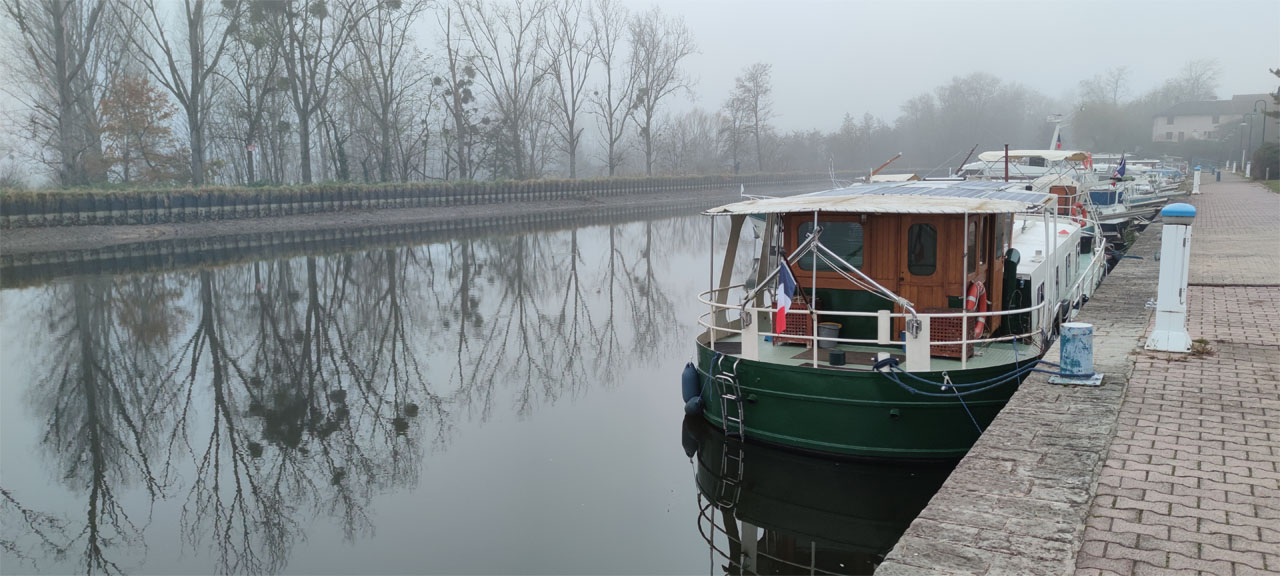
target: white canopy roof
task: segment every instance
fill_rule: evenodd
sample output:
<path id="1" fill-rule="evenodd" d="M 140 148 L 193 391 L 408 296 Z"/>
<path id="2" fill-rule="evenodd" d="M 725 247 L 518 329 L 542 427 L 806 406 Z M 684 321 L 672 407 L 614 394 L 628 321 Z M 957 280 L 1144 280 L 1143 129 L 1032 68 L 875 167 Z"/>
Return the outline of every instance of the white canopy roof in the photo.
<path id="1" fill-rule="evenodd" d="M 1000 182 L 913 181 L 898 183 L 875 183 L 790 197 L 747 200 L 707 210 L 704 214 L 715 215 L 775 214 L 810 212 L 905 214 L 964 214 L 1017 213 L 1041 209 L 1050 203 L 1051 195 L 1043 193 L 1024 191 L 1020 185 Z"/>
<path id="2" fill-rule="evenodd" d="M 1052 186 L 1062 186 L 1079 188 L 1080 184 L 1073 178 L 1066 174 L 1057 173 L 1059 174 L 1048 174 L 1034 180 L 1031 184 L 1035 190 L 1046 190 Z"/>
<path id="3" fill-rule="evenodd" d="M 1010 150 L 1008 154 L 1010 160 L 1034 157 L 1041 157 L 1049 161 L 1058 162 L 1062 161 L 1083 162 L 1089 156 L 1088 152 L 1065 150 Z M 978 159 L 985 162 L 1001 161 L 1006 157 L 1003 150 L 996 151 L 987 151 L 979 154 Z"/>
<path id="4" fill-rule="evenodd" d="M 911 173 L 905 174 L 878 174 L 871 177 L 869 181 L 878 183 L 881 182 L 902 182 L 919 180 L 918 176 Z"/>

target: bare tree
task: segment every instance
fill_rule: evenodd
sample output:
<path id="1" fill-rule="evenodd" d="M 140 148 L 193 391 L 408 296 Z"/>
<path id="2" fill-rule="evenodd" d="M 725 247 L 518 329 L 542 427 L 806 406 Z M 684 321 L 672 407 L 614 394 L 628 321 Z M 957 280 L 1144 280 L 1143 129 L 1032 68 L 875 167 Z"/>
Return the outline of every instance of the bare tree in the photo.
<path id="1" fill-rule="evenodd" d="M 11 63 L 12 67 L 23 70 L 32 91 L 25 99 L 34 112 L 33 122 L 53 134 L 53 145 L 57 152 L 57 179 L 62 186 L 74 186 L 105 179 L 105 173 L 100 161 L 102 153 L 95 114 L 95 69 L 104 56 L 102 41 L 106 34 L 109 3 L 105 0 L 87 1 L 65 0 L 4 0 L 5 11 L 18 28 L 21 55 Z"/>
<path id="2" fill-rule="evenodd" d="M 490 6 L 478 0 L 456 0 L 459 4 L 463 28 L 476 53 L 475 60 L 478 74 L 492 98 L 508 143 L 513 168 L 512 176 L 520 180 L 529 176 L 527 167 L 528 155 L 524 139 L 532 121 L 531 117 L 544 75 L 544 68 L 539 61 L 543 41 L 541 21 L 548 7 L 547 0 L 513 0 L 506 4 Z"/>
<path id="3" fill-rule="evenodd" d="M 771 64 L 757 62 L 747 67 L 736 79 L 736 84 L 731 101 L 736 101 L 744 113 L 754 140 L 757 162 L 757 171 L 764 171 L 763 155 L 761 145 L 761 133 L 773 115 L 771 95 Z"/>
<path id="4" fill-rule="evenodd" d="M 1129 71 L 1127 66 L 1120 66 L 1109 69 L 1106 73 L 1105 78 L 1107 87 L 1110 94 L 1112 105 L 1119 105 L 1121 98 L 1127 90 L 1128 78 Z"/>
<path id="5" fill-rule="evenodd" d="M 418 86 L 427 77 L 419 62 L 421 58 L 413 46 L 410 30 L 417 18 L 427 7 L 426 0 L 410 0 L 401 2 L 378 2 L 365 17 L 352 23 L 351 45 L 359 64 L 345 75 L 348 84 L 366 96 L 356 100 L 372 118 L 377 128 L 376 147 L 379 181 L 393 180 L 393 150 L 396 137 L 412 127 L 405 124 L 413 123 L 414 117 L 407 100 L 415 94 Z M 407 179 L 407 175 L 401 170 L 401 180 Z M 427 126 L 424 120 L 413 124 Z"/>
<path id="6" fill-rule="evenodd" d="M 623 159 L 621 141 L 625 131 L 626 122 L 632 111 L 633 88 L 635 81 L 634 69 L 624 63 L 621 51 L 621 41 L 628 22 L 628 11 L 616 0 L 594 0 L 590 12 L 590 49 L 604 70 L 604 85 L 593 90 L 590 99 L 593 114 L 605 143 L 605 163 L 610 177 L 614 176 Z"/>
<path id="7" fill-rule="evenodd" d="M 229 70 L 223 75 L 233 92 L 233 118 L 222 120 L 237 122 L 236 148 L 244 152 L 245 163 L 245 183 L 251 184 L 257 181 L 255 158 L 263 131 L 264 114 L 269 103 L 268 96 L 283 89 L 278 82 L 278 70 L 281 64 L 280 43 L 273 36 L 277 30 L 272 21 L 279 18 L 282 5 L 270 0 L 256 0 L 250 4 L 246 17 L 231 33 L 232 45 L 229 55 Z"/>
<path id="8" fill-rule="evenodd" d="M 721 148 L 728 152 L 732 165 L 732 171 L 735 175 L 741 171 L 741 151 L 748 121 L 749 112 L 745 101 L 734 92 L 722 106 L 723 113 L 720 117 L 720 127 L 718 132 Z"/>
<path id="9" fill-rule="evenodd" d="M 189 132 L 191 179 L 193 185 L 202 186 L 206 180 L 205 157 L 205 128 L 216 85 L 216 72 L 243 11 L 244 0 L 226 0 L 210 6 L 203 0 L 184 0 L 182 8 L 184 44 L 170 39 L 162 22 L 170 4 L 158 4 L 156 0 L 139 0 L 135 3 L 122 3 L 122 15 L 142 25 L 136 27 L 144 33 L 130 36 L 138 57 L 151 76 L 174 96 L 185 113 Z"/>
<path id="10" fill-rule="evenodd" d="M 1210 100 L 1216 98 L 1217 79 L 1221 71 L 1221 66 L 1216 59 L 1202 59 L 1187 62 L 1183 67 L 1179 75 L 1175 80 L 1179 90 L 1179 95 L 1184 101 L 1201 100 Z"/>
<path id="11" fill-rule="evenodd" d="M 455 4 L 448 2 L 437 11 L 437 21 L 443 37 L 441 41 L 445 59 L 445 75 L 433 77 L 432 84 L 441 91 L 452 127 L 443 130 L 447 145 L 446 157 L 457 169 L 459 179 L 470 179 L 474 177 L 476 165 L 472 161 L 473 150 L 476 134 L 476 128 L 471 118 L 475 110 L 475 98 L 472 89 L 476 75 L 476 69 L 471 63 L 471 56 L 463 53 L 463 48 L 458 29 L 460 25 L 455 19 L 461 9 Z M 447 163 L 444 178 L 449 179 L 450 167 Z"/>
<path id="12" fill-rule="evenodd" d="M 1105 72 L 1080 82 L 1082 102 L 1108 102 L 1113 106 L 1119 106 L 1121 99 L 1127 90 L 1129 71 L 1128 66 L 1117 66 L 1109 69 Z"/>
<path id="13" fill-rule="evenodd" d="M 285 68 L 288 77 L 290 98 L 296 117 L 302 183 L 312 183 L 312 132 L 314 116 L 325 106 L 338 71 L 341 53 L 355 27 L 364 14 L 353 0 L 339 0 L 333 3 L 322 0 L 289 0 L 284 4 L 280 30 Z"/>
<path id="14" fill-rule="evenodd" d="M 653 175 L 654 152 L 653 148 L 655 121 L 659 106 L 667 97 L 680 90 L 691 90 L 691 81 L 680 68 L 681 61 L 697 50 L 691 32 L 680 17 L 666 17 L 657 6 L 630 22 L 631 63 L 636 76 L 634 109 L 638 112 L 631 117 L 638 127 L 645 155 L 646 175 Z"/>
<path id="15" fill-rule="evenodd" d="M 661 135 L 661 148 L 664 152 L 659 163 L 665 174 L 685 174 L 712 173 L 718 171 L 721 165 L 721 158 L 718 153 L 717 140 L 719 124 L 723 123 L 718 114 L 709 113 L 697 107 L 663 122 L 666 126 Z"/>
<path id="16" fill-rule="evenodd" d="M 586 99 L 585 88 L 594 56 L 588 43 L 587 32 L 582 29 L 583 0 L 556 0 L 552 6 L 547 25 L 548 29 L 544 34 L 547 38 L 546 48 L 547 68 L 553 83 L 553 108 L 555 119 L 553 127 L 568 157 L 569 178 L 577 178 L 577 152 L 583 130 L 579 125 L 578 117 Z"/>

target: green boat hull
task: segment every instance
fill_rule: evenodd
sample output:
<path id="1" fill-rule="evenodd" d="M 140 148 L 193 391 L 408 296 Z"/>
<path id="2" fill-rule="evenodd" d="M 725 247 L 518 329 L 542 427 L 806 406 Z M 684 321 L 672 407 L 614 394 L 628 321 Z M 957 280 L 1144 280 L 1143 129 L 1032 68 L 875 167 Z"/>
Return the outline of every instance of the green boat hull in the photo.
<path id="1" fill-rule="evenodd" d="M 1021 377 L 963 398 L 915 395 L 879 372 L 783 365 L 725 357 L 726 366 L 738 360 L 736 373 L 743 397 L 743 424 L 746 438 L 815 453 L 874 458 L 939 460 L 962 458 L 1020 385 Z M 705 418 L 717 427 L 722 427 L 721 390 L 711 378 L 716 370 L 717 353 L 700 343 L 698 347 L 698 367 Z M 958 385 L 997 379 L 1039 359 L 1032 357 L 1021 362 L 946 373 Z M 942 371 L 913 374 L 930 382 L 944 382 Z M 918 389 L 935 393 L 946 392 L 939 387 L 901 379 Z"/>
<path id="2" fill-rule="evenodd" d="M 769 551 L 758 558 L 755 574 L 798 574 L 797 567 L 815 561 L 818 567 L 830 573 L 871 573 L 948 477 L 953 467 L 907 463 L 833 461 L 767 446 L 728 439 L 704 421 L 684 421 L 683 434 L 697 459 L 696 483 L 707 504 L 721 513 L 717 520 L 709 508 L 703 515 L 716 521 L 730 540 L 722 549 L 738 566 L 742 557 L 741 534 L 736 534 L 733 520 L 747 522 L 768 532 L 768 537 L 760 539 L 760 549 Z M 723 546 L 722 540 L 711 544 Z"/>

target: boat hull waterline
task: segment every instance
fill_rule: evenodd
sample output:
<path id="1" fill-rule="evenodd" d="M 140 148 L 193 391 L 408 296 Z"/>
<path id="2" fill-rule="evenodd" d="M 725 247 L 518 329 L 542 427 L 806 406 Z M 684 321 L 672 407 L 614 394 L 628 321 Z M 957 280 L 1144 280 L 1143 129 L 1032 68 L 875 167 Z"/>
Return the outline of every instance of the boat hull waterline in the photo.
<path id="1" fill-rule="evenodd" d="M 861 371 L 792 366 L 734 358 L 739 385 L 746 400 L 743 405 L 744 430 L 746 438 L 815 453 L 854 457 L 897 459 L 947 460 L 962 458 L 1017 390 L 1024 374 L 988 390 L 962 397 L 933 397 L 910 393 L 885 374 L 871 370 Z M 719 389 L 710 377 L 716 372 L 718 353 L 699 343 L 698 364 L 705 418 L 719 428 L 724 428 Z M 1040 360 L 1030 355 L 1021 362 L 952 372 L 926 372 L 913 375 L 939 384 L 949 377 L 954 384 L 961 385 L 1001 378 Z M 947 390 L 900 377 L 905 385 L 936 394 Z"/>

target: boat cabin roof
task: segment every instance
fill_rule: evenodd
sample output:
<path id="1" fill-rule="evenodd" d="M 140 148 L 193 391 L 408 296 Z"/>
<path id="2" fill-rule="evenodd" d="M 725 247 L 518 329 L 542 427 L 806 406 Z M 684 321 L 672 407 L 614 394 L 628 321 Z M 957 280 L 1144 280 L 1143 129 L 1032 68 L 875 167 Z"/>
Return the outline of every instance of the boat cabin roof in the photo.
<path id="1" fill-rule="evenodd" d="M 754 199 L 730 204 L 707 210 L 706 215 L 774 214 L 808 212 L 834 212 L 896 214 L 982 214 L 1017 213 L 1042 210 L 1051 203 L 1052 194 L 1025 191 L 1022 184 L 982 181 L 912 181 L 908 182 L 873 183 L 789 197 Z"/>
<path id="2" fill-rule="evenodd" d="M 1032 185 L 1036 190 L 1047 189 L 1052 186 L 1066 186 L 1079 188 L 1080 184 L 1077 180 L 1069 175 L 1060 173 L 1054 174 L 1047 174 L 1033 181 Z"/>
<path id="3" fill-rule="evenodd" d="M 1037 157 L 1056 162 L 1065 161 L 1082 162 L 1089 158 L 1089 153 L 1083 151 L 1063 150 L 1010 150 L 1007 157 L 1012 160 Z M 1005 157 L 1005 152 L 1001 150 L 981 152 L 977 158 L 984 162 L 991 162 L 1002 161 Z"/>

